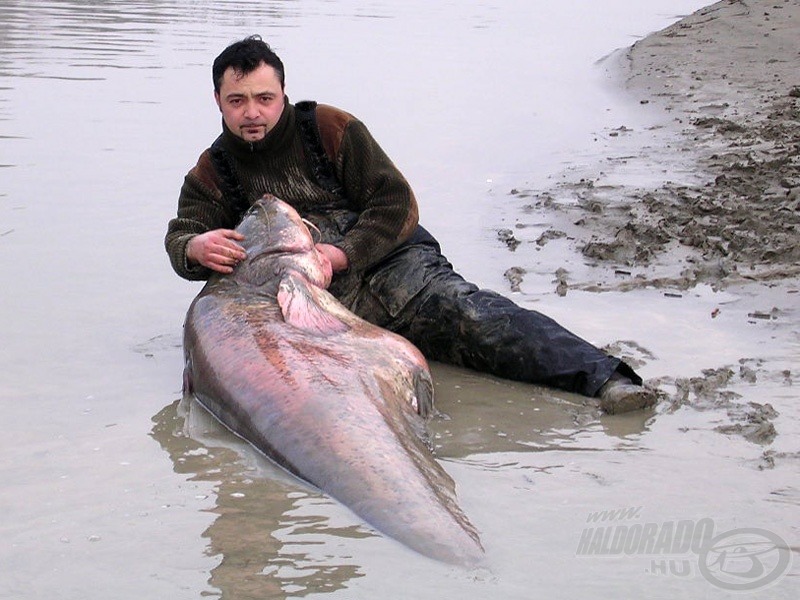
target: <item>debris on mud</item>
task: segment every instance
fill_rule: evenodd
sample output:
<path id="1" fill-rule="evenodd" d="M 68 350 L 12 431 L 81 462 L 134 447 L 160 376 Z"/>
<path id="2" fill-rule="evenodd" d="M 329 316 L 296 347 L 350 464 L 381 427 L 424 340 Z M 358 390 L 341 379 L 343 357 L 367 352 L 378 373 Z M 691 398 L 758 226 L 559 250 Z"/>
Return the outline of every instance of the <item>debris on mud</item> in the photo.
<path id="1" fill-rule="evenodd" d="M 738 435 L 753 443 L 764 445 L 771 444 L 777 434 L 773 421 L 780 415 L 770 403 L 742 402 L 742 394 L 726 388 L 734 384 L 741 383 L 755 384 L 758 379 L 758 360 L 753 367 L 745 360 L 741 360 L 738 371 L 732 366 L 704 370 L 701 377 L 679 378 L 673 382 L 676 391 L 666 406 L 665 412 L 674 412 L 684 407 L 690 407 L 700 411 L 713 410 L 723 410 L 730 422 L 715 427 L 716 431 L 729 435 Z"/>

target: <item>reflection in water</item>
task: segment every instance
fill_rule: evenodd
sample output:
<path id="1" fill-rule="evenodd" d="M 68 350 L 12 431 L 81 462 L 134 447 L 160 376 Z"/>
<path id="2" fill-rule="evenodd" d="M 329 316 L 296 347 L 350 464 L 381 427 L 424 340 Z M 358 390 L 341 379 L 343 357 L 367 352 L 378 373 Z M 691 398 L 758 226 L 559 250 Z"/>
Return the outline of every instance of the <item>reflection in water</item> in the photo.
<path id="1" fill-rule="evenodd" d="M 208 554 L 219 557 L 220 562 L 211 572 L 210 583 L 226 597 L 247 598 L 279 598 L 335 591 L 347 587 L 347 581 L 364 576 L 360 562 L 332 556 L 329 550 L 339 542 L 378 535 L 359 523 L 336 526 L 326 514 L 333 501 L 273 465 L 212 418 L 195 400 L 186 399 L 170 404 L 153 417 L 152 436 L 171 457 L 176 473 L 189 476 L 191 481 L 208 481 L 217 483 L 216 506 L 210 511 L 218 516 L 203 534 L 209 541 Z M 439 459 L 459 461 L 483 472 L 518 468 L 519 453 L 555 451 L 561 458 L 537 470 L 545 475 L 563 467 L 563 450 L 606 451 L 600 439 L 634 447 L 651 414 L 642 412 L 632 419 L 597 419 L 595 409 L 584 404 L 573 395 L 497 379 L 442 365 L 434 364 L 438 408 L 444 413 L 430 423 Z M 607 436 L 596 436 L 599 430 Z"/>
<path id="2" fill-rule="evenodd" d="M 438 457 L 449 459 L 491 454 L 500 457 L 503 453 L 606 449 L 606 442 L 613 442 L 616 448 L 629 444 L 634 447 L 653 416 L 651 411 L 641 411 L 612 417 L 599 415 L 596 404 L 577 395 L 537 386 L 500 379 L 442 364 L 432 364 L 437 408 L 441 414 L 429 424 Z"/>
<path id="3" fill-rule="evenodd" d="M 387 18 L 377 7 L 371 7 L 368 15 L 359 5 L 342 5 L 322 0 L 303 3 L 302 14 L 299 0 L 270 0 L 255 2 L 251 0 L 134 0 L 109 2 L 105 0 L 3 0 L 0 6 L 0 75 L 52 77 L 71 79 L 103 78 L 94 71 L 88 78 L 65 72 L 85 67 L 98 68 L 161 68 L 167 58 L 162 50 L 166 47 L 178 52 L 208 51 L 210 38 L 226 27 L 257 31 L 267 28 L 301 27 L 300 19 L 303 15 L 330 18 Z M 211 46 L 222 47 L 222 41 Z"/>
<path id="4" fill-rule="evenodd" d="M 161 44 L 155 43 L 159 37 L 166 35 L 165 26 L 183 36 L 182 46 L 190 45 L 194 49 L 201 48 L 208 33 L 201 25 L 228 19 L 241 20 L 243 26 L 247 20 L 259 19 L 278 20 L 292 14 L 291 8 L 297 3 L 291 0 L 274 0 L 269 2 L 229 1 L 222 3 L 205 0 L 159 0 L 116 2 L 101 0 L 4 0 L 0 8 L 0 49 L 0 75 L 75 78 L 66 76 L 63 70 L 84 67 L 106 67 L 121 68 L 150 66 L 156 68 L 162 65 Z"/>
<path id="5" fill-rule="evenodd" d="M 325 514 L 332 501 L 271 464 L 214 420 L 196 401 L 185 399 L 168 405 L 153 418 L 152 436 L 171 457 L 175 471 L 192 479 L 217 483 L 216 519 L 202 535 L 209 539 L 208 553 L 221 561 L 211 572 L 210 583 L 227 597 L 246 598 L 278 598 L 334 591 L 347 587 L 347 582 L 364 574 L 358 565 L 330 555 L 331 540 L 344 541 L 376 535 L 359 523 L 336 527 Z M 523 384 L 508 382 L 437 364 L 434 368 L 438 408 L 452 417 L 441 416 L 430 423 L 439 458 L 461 461 L 485 472 L 516 467 L 519 452 L 537 452 L 598 449 L 596 431 L 600 429 L 617 442 L 636 437 L 645 429 L 645 415 L 631 421 L 612 418 L 600 425 L 592 409 L 576 401 L 574 396 Z M 554 464 L 540 470 L 545 474 L 564 465 Z"/>
<path id="6" fill-rule="evenodd" d="M 356 565 L 342 563 L 340 558 L 329 555 L 319 557 L 313 553 L 321 544 L 320 535 L 351 539 L 373 535 L 357 525 L 332 527 L 327 517 L 309 513 L 308 507 L 320 502 L 321 495 L 277 470 L 266 472 L 264 464 L 245 464 L 255 453 L 249 449 L 236 451 L 245 445 L 212 420 L 195 401 L 174 401 L 153 417 L 152 436 L 171 457 L 176 473 L 189 476 L 190 481 L 217 482 L 216 506 L 210 511 L 218 516 L 202 535 L 209 540 L 207 554 L 221 558 L 219 564 L 211 571 L 210 584 L 222 592 L 222 598 L 282 598 L 334 591 L 346 587 L 347 582 L 362 575 Z"/>

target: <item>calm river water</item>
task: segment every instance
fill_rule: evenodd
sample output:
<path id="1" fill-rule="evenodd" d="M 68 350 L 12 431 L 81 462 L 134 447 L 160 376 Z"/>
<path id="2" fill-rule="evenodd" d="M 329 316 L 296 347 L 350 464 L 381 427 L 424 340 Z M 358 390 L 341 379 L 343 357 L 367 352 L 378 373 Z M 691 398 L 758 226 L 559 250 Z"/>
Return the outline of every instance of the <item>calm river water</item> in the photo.
<path id="1" fill-rule="evenodd" d="M 180 280 L 170 269 L 161 241 L 184 175 L 220 128 L 212 95 L 209 63 L 228 42 L 259 32 L 281 55 L 287 67 L 287 92 L 292 100 L 313 99 L 340 106 L 362 119 L 414 185 L 425 221 L 461 272 L 482 285 L 501 285 L 506 250 L 497 241 L 498 199 L 516 185 L 536 186 L 588 151 L 594 132 L 647 119 L 643 109 L 606 82 L 595 61 L 705 4 L 702 0 L 482 0 L 471 2 L 312 0 L 1 0 L 0 5 L 0 258 L 4 282 L 0 296 L 0 404 L 4 410 L 0 481 L 0 598 L 26 599 L 350 598 L 723 598 L 728 593 L 699 572 L 697 552 L 589 555 L 579 549 L 595 514 L 608 509 L 633 509 L 612 523 L 650 524 L 661 532 L 680 520 L 694 526 L 713 518 L 717 534 L 739 527 L 763 527 L 784 536 L 797 503 L 782 502 L 780 489 L 797 498 L 797 489 L 747 466 L 761 450 L 713 433 L 700 413 L 652 422 L 649 414 L 597 420 L 573 397 L 436 366 L 438 404 L 451 418 L 431 423 L 442 462 L 457 482 L 461 503 L 481 532 L 490 559 L 487 569 L 470 573 L 432 563 L 376 533 L 335 502 L 275 469 L 190 408 L 180 405 L 182 316 L 199 286 Z M 630 334 L 604 323 L 580 296 L 570 304 L 548 299 L 557 317 L 601 343 Z M 790 576 L 759 593 L 788 598 Z M 600 300 L 602 310 L 626 311 L 626 302 L 612 296 Z M 670 366 L 693 375 L 693 365 L 676 362 Z"/>

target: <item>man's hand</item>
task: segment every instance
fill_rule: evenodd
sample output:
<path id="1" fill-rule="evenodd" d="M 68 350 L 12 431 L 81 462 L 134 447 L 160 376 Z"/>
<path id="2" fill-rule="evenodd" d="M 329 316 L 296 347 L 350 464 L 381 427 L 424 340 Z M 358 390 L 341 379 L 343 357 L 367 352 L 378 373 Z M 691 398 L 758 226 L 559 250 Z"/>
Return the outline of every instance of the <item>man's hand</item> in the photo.
<path id="1" fill-rule="evenodd" d="M 236 242 L 244 240 L 244 236 L 236 231 L 228 229 L 216 229 L 193 237 L 186 246 L 186 254 L 188 261 L 199 264 L 215 271 L 226 274 L 231 273 L 235 265 L 246 258 L 245 250 Z"/>
<path id="2" fill-rule="evenodd" d="M 326 254 L 320 251 L 317 246 L 315 249 L 322 269 L 323 280 L 316 283 L 326 290 L 330 285 L 333 275 L 333 269 L 330 261 Z"/>
<path id="3" fill-rule="evenodd" d="M 331 265 L 332 271 L 334 273 L 347 270 L 349 267 L 349 261 L 345 253 L 339 248 L 333 245 L 322 243 L 316 244 L 317 251 L 328 259 Z"/>

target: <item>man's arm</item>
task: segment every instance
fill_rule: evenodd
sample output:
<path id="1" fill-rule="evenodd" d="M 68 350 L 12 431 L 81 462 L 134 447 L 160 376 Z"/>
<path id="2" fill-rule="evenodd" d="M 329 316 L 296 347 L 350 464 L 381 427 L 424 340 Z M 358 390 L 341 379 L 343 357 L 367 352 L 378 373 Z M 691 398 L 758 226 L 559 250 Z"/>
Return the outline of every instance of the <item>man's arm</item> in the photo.
<path id="1" fill-rule="evenodd" d="M 410 237 L 418 224 L 418 207 L 410 185 L 371 135 L 365 125 L 344 111 L 325 105 L 317 105 L 317 120 L 325 151 L 334 163 L 338 178 L 354 210 L 359 211 L 359 219 L 347 233 L 343 241 L 338 247 L 347 257 L 349 267 L 360 271 L 369 268 Z"/>
<path id="2" fill-rule="evenodd" d="M 243 251 L 237 243 L 237 237 L 223 232 L 233 230 L 236 218 L 224 203 L 208 153 L 204 152 L 196 165 L 185 178 L 179 197 L 177 215 L 169 223 L 165 240 L 165 246 L 174 270 L 182 277 L 189 280 L 206 280 L 213 270 L 228 272 L 233 266 L 232 260 L 242 256 Z"/>

